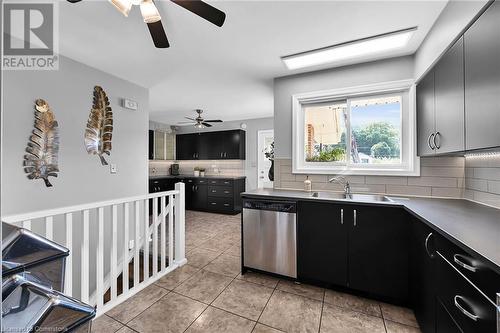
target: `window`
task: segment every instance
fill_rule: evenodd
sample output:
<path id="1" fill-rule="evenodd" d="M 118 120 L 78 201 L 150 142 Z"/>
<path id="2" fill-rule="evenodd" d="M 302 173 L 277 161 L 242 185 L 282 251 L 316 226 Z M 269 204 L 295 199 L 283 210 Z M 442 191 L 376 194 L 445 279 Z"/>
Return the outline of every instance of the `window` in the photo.
<path id="1" fill-rule="evenodd" d="M 368 86 L 340 91 L 319 92 L 293 96 L 294 107 L 293 142 L 293 173 L 343 173 L 374 175 L 419 175 L 419 164 L 415 149 L 415 118 L 412 103 L 415 88 L 407 81 L 373 86 Z"/>

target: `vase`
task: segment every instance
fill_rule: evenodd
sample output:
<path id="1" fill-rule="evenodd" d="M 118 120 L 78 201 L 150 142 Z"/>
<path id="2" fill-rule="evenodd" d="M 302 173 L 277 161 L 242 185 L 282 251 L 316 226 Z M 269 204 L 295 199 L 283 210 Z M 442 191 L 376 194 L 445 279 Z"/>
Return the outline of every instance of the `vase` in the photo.
<path id="1" fill-rule="evenodd" d="M 268 173 L 268 177 L 270 181 L 274 181 L 274 160 L 269 160 L 271 161 L 271 165 Z"/>

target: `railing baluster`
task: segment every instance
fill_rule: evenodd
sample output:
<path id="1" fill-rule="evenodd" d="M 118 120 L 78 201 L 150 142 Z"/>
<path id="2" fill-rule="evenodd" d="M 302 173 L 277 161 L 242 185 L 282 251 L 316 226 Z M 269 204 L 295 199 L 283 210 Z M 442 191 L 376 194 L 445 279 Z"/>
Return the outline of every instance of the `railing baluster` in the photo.
<path id="1" fill-rule="evenodd" d="M 65 284 L 64 291 L 66 295 L 72 296 L 73 291 L 72 290 L 72 269 L 73 247 L 73 239 L 72 235 L 73 227 L 72 223 L 73 223 L 72 217 L 73 217 L 72 213 L 66 213 L 65 215 L 66 241 L 65 239 L 66 246 L 70 252 L 66 259 L 65 268 Z"/>
<path id="2" fill-rule="evenodd" d="M 156 275 L 158 271 L 158 230 L 157 226 L 158 214 L 158 198 L 153 198 L 153 208 L 152 217 L 153 221 L 152 226 L 153 230 L 153 242 L 152 240 L 153 248 L 153 254 L 152 252 L 153 258 L 153 266 L 152 264 L 153 270 L 153 275 Z"/>
<path id="3" fill-rule="evenodd" d="M 89 297 L 89 236 L 89 210 L 83 210 L 83 227 L 81 249 L 81 300 L 86 303 L 88 303 Z"/>
<path id="4" fill-rule="evenodd" d="M 46 238 L 50 240 L 53 240 L 53 216 L 47 216 L 45 219 L 45 230 Z"/>
<path id="5" fill-rule="evenodd" d="M 24 229 L 31 230 L 31 220 L 26 220 L 22 222 L 22 226 Z"/>
<path id="6" fill-rule="evenodd" d="M 123 254 L 123 258 L 122 265 L 123 263 L 122 282 L 122 287 L 123 291 L 122 295 L 126 294 L 129 288 L 129 208 L 129 204 L 128 202 L 124 204 L 124 222 L 123 226 L 124 226 Z"/>
<path id="7" fill-rule="evenodd" d="M 134 246 L 134 289 L 139 283 L 139 253 L 140 255 L 139 248 L 139 244 L 140 222 L 140 208 L 139 201 L 135 201 L 135 225 Z"/>
<path id="8" fill-rule="evenodd" d="M 117 281 L 118 277 L 117 270 L 117 261 L 118 241 L 117 236 L 118 238 L 117 221 L 117 205 L 112 205 L 112 231 L 111 235 L 112 239 L 111 256 L 110 272 L 111 288 L 111 295 L 110 300 L 112 301 L 116 299 L 117 295 Z"/>
<path id="9" fill-rule="evenodd" d="M 174 252 L 176 262 L 180 262 L 185 260 L 185 184 L 180 182 L 175 184 L 175 190 L 180 192 L 175 196 L 175 253 Z"/>
<path id="10" fill-rule="evenodd" d="M 160 262 L 161 268 L 161 272 L 165 271 L 166 265 L 166 235 L 165 216 L 167 207 L 166 206 L 166 197 L 162 196 L 160 201 L 161 205 L 161 217 L 160 222 L 161 244 L 161 257 Z"/>
<path id="11" fill-rule="evenodd" d="M 168 254 L 169 252 L 168 259 L 168 266 L 171 266 L 173 262 L 174 254 L 174 226 L 173 228 L 174 222 L 174 196 L 170 194 L 169 198 L 169 202 L 168 221 L 168 238 L 169 236 L 168 243 L 169 249 Z"/>
<path id="12" fill-rule="evenodd" d="M 99 309 L 103 306 L 104 286 L 104 208 L 99 206 L 98 211 L 98 239 L 96 253 L 96 293 L 95 293 L 97 308 Z"/>
<path id="13" fill-rule="evenodd" d="M 147 199 L 145 200 L 144 201 L 144 225 L 143 223 L 144 228 L 143 251 L 143 260 L 144 264 L 143 271 L 144 276 L 143 281 L 145 281 L 149 279 L 149 240 L 150 236 L 149 231 L 149 200 Z M 154 222 L 154 215 L 153 217 L 153 224 Z"/>

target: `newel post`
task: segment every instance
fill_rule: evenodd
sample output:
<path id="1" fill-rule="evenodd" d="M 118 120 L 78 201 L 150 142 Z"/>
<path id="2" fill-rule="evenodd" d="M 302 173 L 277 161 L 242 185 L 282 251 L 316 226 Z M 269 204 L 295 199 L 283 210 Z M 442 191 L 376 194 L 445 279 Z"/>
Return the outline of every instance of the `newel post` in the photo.
<path id="1" fill-rule="evenodd" d="M 175 190 L 179 192 L 179 193 L 175 195 L 174 215 L 175 219 L 174 221 L 175 225 L 175 249 L 174 260 L 177 264 L 182 265 L 186 263 L 185 252 L 185 184 L 181 182 L 175 183 Z"/>

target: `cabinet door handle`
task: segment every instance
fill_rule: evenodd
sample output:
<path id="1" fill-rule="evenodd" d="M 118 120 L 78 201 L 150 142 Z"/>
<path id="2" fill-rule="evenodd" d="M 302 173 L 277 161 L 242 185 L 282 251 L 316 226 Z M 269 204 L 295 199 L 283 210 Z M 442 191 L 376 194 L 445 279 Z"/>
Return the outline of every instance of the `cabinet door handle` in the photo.
<path id="1" fill-rule="evenodd" d="M 192 189 L 193 193 L 195 190 L 195 186 L 193 184 Z"/>
<path id="2" fill-rule="evenodd" d="M 466 316 L 474 321 L 477 321 L 479 318 L 480 317 L 466 310 L 459 302 L 460 301 L 467 304 L 471 309 L 473 307 L 466 303 L 467 302 L 464 297 L 457 295 L 454 298 L 454 303 L 457 308 Z"/>
<path id="3" fill-rule="evenodd" d="M 357 224 L 357 210 L 354 210 L 353 213 L 353 222 L 354 228 Z"/>
<path id="4" fill-rule="evenodd" d="M 430 239 L 433 235 L 432 231 L 426 238 L 424 243 L 425 249 L 427 253 L 430 258 L 434 258 L 434 253 L 430 253 L 432 252 L 430 251 L 428 246 L 429 244 Z"/>
<path id="5" fill-rule="evenodd" d="M 340 221 L 343 226 L 344 220 L 344 212 L 342 208 L 340 213 L 341 217 L 341 220 Z"/>
<path id="6" fill-rule="evenodd" d="M 434 145 L 436 149 L 440 149 L 441 145 L 440 146 L 441 140 L 440 141 L 441 135 L 441 134 L 438 130 L 438 132 L 436 132 L 434 137 L 433 140 Z M 436 141 L 436 140 L 439 136 L 439 146 L 438 143 Z"/>
<path id="7" fill-rule="evenodd" d="M 456 263 L 460 266 L 472 272 L 476 272 L 477 271 L 477 267 L 476 267 L 471 264 L 465 263 L 463 260 L 468 258 L 460 254 L 455 254 L 453 257 L 455 263 Z"/>
<path id="8" fill-rule="evenodd" d="M 435 149 L 435 145 L 434 148 L 431 144 L 431 139 L 432 141 L 435 135 L 435 133 L 431 133 L 428 138 L 428 146 L 433 150 Z"/>

